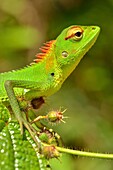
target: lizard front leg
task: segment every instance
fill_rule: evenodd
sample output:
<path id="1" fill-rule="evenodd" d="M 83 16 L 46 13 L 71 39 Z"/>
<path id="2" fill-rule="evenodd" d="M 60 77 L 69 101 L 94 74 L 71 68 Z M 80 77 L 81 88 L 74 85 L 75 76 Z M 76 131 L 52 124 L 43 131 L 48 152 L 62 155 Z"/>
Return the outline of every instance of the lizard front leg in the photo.
<path id="1" fill-rule="evenodd" d="M 36 82 L 31 82 L 19 80 L 7 80 L 4 85 L 9 99 L 9 102 L 11 106 L 12 110 L 14 114 L 14 116 L 18 121 L 20 125 L 21 133 L 22 135 L 23 133 L 23 125 L 25 126 L 34 140 L 39 146 L 39 140 L 37 139 L 36 132 L 35 130 L 29 122 L 27 122 L 27 120 L 23 117 L 20 109 L 19 104 L 15 95 L 14 90 L 13 88 L 16 87 L 28 88 L 34 85 L 35 83 Z"/>

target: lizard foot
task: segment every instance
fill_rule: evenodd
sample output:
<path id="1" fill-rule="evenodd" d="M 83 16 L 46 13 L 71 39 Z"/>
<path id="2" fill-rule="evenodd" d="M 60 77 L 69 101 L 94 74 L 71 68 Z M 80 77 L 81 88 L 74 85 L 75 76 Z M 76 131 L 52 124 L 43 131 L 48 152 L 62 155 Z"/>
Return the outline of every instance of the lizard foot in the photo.
<path id="1" fill-rule="evenodd" d="M 18 121 L 20 125 L 21 136 L 22 134 L 23 136 L 24 130 L 23 131 L 24 127 L 27 129 L 35 143 L 37 144 L 39 149 L 41 148 L 41 142 L 37 135 L 37 132 L 32 126 L 28 121 L 27 123 L 27 119 L 26 121 L 22 116 L 21 118 L 19 117 Z"/>

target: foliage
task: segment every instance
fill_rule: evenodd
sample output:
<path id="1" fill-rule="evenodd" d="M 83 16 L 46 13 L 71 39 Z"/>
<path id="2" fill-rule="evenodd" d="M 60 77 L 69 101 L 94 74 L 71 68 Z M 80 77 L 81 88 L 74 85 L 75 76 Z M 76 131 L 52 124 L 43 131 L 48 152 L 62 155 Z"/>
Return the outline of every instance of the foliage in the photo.
<path id="1" fill-rule="evenodd" d="M 113 53 L 112 49 L 113 39 L 113 22 L 112 24 L 113 16 L 112 12 L 113 10 L 113 0 L 98 1 L 82 0 L 53 0 L 55 1 L 50 0 L 44 1 L 45 0 L 31 1 L 25 0 L 21 1 L 13 0 L 0 0 L 0 43 L 1 41 L 0 50 L 0 72 L 20 68 L 31 62 L 35 55 L 38 51 L 38 47 L 40 47 L 41 43 L 54 38 L 59 34 L 62 29 L 72 24 L 89 25 L 99 25 L 101 28 L 101 34 L 96 44 L 87 54 L 73 73 L 68 79 L 60 91 L 56 94 L 48 99 L 47 104 L 38 112 L 44 113 L 53 108 L 58 108 L 62 106 L 67 109 L 66 116 L 70 118 L 66 120 L 67 124 L 61 124 L 53 128 L 62 138 L 66 146 L 70 148 L 76 148 L 82 150 L 89 150 L 101 152 L 113 152 L 113 100 L 113 89 L 112 87 L 113 83 L 112 79 L 113 65 L 113 61 L 112 57 Z M 112 161 L 106 161 L 94 159 L 84 159 L 63 155 L 61 164 L 58 160 L 51 160 L 51 162 L 53 169 L 63 169 L 80 170 L 84 169 L 91 170 L 95 169 L 100 170 L 111 170 L 113 167 Z M 7 121 L 8 115 L 3 114 L 0 109 L 0 128 L 2 130 Z M 7 125 L 4 131 L 8 130 Z M 2 115 L 5 116 L 5 118 L 1 118 Z"/>

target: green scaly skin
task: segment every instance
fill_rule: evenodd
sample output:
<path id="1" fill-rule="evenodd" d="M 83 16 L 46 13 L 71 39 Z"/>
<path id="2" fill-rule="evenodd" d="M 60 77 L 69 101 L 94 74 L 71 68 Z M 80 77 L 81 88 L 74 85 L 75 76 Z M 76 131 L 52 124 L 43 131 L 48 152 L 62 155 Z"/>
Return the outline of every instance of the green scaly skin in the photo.
<path id="1" fill-rule="evenodd" d="M 18 70 L 14 70 L 9 72 L 1 73 L 0 76 L 0 102 L 4 104 L 7 101 L 11 107 L 13 112 L 13 116 L 19 121 L 21 129 L 21 133 L 23 133 L 23 125 L 26 127 L 35 141 L 35 142 L 40 143 L 37 139 L 34 134 L 35 132 L 31 125 L 22 115 L 17 99 L 20 97 L 24 98 L 26 101 L 30 101 L 34 99 L 34 98 L 45 97 L 49 96 L 53 94 L 59 90 L 65 80 L 71 73 L 76 67 L 85 54 L 91 47 L 95 42 L 99 34 L 100 30 L 101 29 L 97 26 L 79 26 L 73 25 L 63 30 L 59 36 L 54 40 L 48 43 L 41 49 L 42 53 L 37 55 L 37 59 L 33 61 L 35 62 L 34 63 L 22 69 Z"/>

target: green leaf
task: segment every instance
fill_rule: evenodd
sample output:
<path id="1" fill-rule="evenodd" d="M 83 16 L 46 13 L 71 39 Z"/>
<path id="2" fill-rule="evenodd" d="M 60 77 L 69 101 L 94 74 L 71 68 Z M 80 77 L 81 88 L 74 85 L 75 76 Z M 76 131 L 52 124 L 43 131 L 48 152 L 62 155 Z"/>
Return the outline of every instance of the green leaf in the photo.
<path id="1" fill-rule="evenodd" d="M 0 105 L 0 120 L 3 120 L 4 122 L 8 122 L 9 118 L 9 113 L 6 107 L 4 107 L 4 106 L 1 102 Z"/>
<path id="2" fill-rule="evenodd" d="M 0 134 L 0 169 L 7 170 L 7 169 L 14 170 L 36 170 L 47 170 L 49 167 L 48 162 L 43 155 L 39 154 L 36 148 L 36 144 L 34 142 L 31 138 L 28 132 L 25 130 L 24 134 L 26 135 L 22 136 L 20 133 L 20 128 L 18 123 L 14 121 L 12 122 L 11 122 L 6 126 L 5 127 Z"/>

